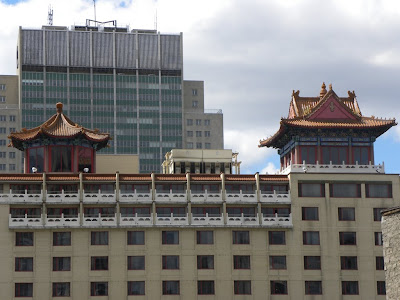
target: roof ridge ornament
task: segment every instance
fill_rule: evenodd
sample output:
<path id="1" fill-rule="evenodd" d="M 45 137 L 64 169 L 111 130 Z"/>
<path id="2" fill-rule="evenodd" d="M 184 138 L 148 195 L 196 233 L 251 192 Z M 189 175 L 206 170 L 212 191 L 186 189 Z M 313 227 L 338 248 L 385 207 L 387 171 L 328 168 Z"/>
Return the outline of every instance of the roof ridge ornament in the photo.
<path id="1" fill-rule="evenodd" d="M 63 110 L 63 104 L 62 102 L 58 102 L 56 105 L 56 109 L 58 114 L 61 114 Z"/>
<path id="2" fill-rule="evenodd" d="M 325 83 L 323 81 L 322 87 L 321 85 L 320 98 L 323 98 L 327 92 Z"/>

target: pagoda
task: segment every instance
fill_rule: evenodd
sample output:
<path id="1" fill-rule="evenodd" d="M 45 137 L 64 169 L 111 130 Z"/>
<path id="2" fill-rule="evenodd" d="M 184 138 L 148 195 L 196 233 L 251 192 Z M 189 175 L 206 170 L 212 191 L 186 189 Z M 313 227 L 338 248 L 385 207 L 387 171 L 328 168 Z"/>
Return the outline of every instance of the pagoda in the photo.
<path id="1" fill-rule="evenodd" d="M 281 119 L 279 130 L 272 136 L 264 140 L 260 140 L 259 147 L 272 147 L 277 149 L 280 156 L 280 168 L 282 173 L 287 173 L 295 167 L 300 168 L 305 172 L 316 165 L 319 166 L 318 170 L 324 167 L 329 169 L 358 168 L 368 168 L 374 165 L 374 141 L 391 127 L 396 125 L 395 119 L 379 119 L 373 116 L 369 117 L 363 116 L 358 105 L 355 93 L 348 91 L 348 97 L 338 97 L 330 84 L 328 92 L 323 82 L 319 97 L 299 97 L 300 91 L 293 91 L 288 117 Z"/>
<path id="2" fill-rule="evenodd" d="M 63 112 L 63 103 L 56 103 L 56 113 L 41 125 L 31 129 L 23 129 L 19 132 L 11 133 L 8 137 L 11 141 L 9 146 L 24 152 L 25 157 L 24 172 L 29 173 L 56 172 L 68 172 L 72 173 L 83 172 L 95 172 L 96 151 L 108 146 L 108 142 L 111 136 L 107 133 L 101 133 L 97 130 L 90 130 L 79 125 L 70 120 Z"/>

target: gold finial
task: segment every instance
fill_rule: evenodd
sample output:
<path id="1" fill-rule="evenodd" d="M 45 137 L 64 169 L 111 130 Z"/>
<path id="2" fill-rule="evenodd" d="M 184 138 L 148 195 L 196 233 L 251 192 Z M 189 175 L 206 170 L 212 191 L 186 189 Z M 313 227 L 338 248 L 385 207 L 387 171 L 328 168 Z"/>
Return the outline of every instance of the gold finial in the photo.
<path id="1" fill-rule="evenodd" d="M 323 81 L 322 87 L 321 85 L 320 98 L 324 97 L 324 96 L 327 92 L 325 83 Z"/>
<path id="2" fill-rule="evenodd" d="M 329 84 L 329 89 L 331 92 L 332 88 L 332 84 L 333 83 Z"/>
<path id="3" fill-rule="evenodd" d="M 62 113 L 63 105 L 61 102 L 58 102 L 56 105 L 57 113 Z"/>

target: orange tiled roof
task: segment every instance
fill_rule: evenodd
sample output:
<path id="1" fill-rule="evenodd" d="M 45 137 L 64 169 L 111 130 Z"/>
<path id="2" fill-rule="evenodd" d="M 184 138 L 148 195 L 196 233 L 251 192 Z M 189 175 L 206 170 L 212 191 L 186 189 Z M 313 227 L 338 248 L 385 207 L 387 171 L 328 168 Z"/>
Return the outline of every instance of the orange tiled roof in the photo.
<path id="1" fill-rule="evenodd" d="M 120 178 L 119 176 L 120 181 L 151 181 L 151 174 L 138 174 L 126 175 L 120 174 Z"/>
<path id="2" fill-rule="evenodd" d="M 107 146 L 110 136 L 108 133 L 101 133 L 97 130 L 91 130 L 83 127 L 75 123 L 62 113 L 62 103 L 57 103 L 57 113 L 41 125 L 31 129 L 23 129 L 19 132 L 13 132 L 8 137 L 11 141 L 10 145 L 22 151 L 23 149 L 22 142 L 31 141 L 37 139 L 41 136 L 46 136 L 52 138 L 73 138 L 79 136 L 81 136 L 87 140 L 94 143 L 98 143 L 97 150 Z"/>
<path id="3" fill-rule="evenodd" d="M 250 175 L 232 174 L 226 174 L 225 177 L 226 181 L 255 181 L 255 175 Z"/>
<path id="4" fill-rule="evenodd" d="M 155 180 L 166 181 L 186 181 L 186 175 L 184 174 L 156 174 L 155 176 Z"/>
<path id="5" fill-rule="evenodd" d="M 115 181 L 116 179 L 116 174 L 83 174 L 83 180 L 88 181 Z"/>
<path id="6" fill-rule="evenodd" d="M 69 174 L 71 175 L 63 174 L 50 174 L 46 176 L 46 181 L 79 181 L 79 175 L 77 174 Z"/>
<path id="7" fill-rule="evenodd" d="M 1 174 L 0 176 L 0 180 L 3 181 L 43 181 L 43 178 L 42 174 Z"/>
<path id="8" fill-rule="evenodd" d="M 193 181 L 221 181 L 221 176 L 217 174 L 190 174 L 190 180 Z"/>
<path id="9" fill-rule="evenodd" d="M 263 181 L 269 181 L 273 182 L 278 181 L 283 181 L 288 182 L 289 180 L 288 176 L 286 175 L 260 175 L 260 182 Z"/>

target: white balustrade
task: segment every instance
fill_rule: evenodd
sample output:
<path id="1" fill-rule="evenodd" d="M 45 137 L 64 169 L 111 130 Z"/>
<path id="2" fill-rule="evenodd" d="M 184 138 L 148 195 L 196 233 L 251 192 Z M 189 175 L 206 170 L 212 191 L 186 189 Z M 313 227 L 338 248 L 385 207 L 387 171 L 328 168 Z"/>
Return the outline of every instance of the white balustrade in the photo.
<path id="1" fill-rule="evenodd" d="M 248 193 L 243 193 L 241 189 L 239 192 L 240 193 L 232 193 L 226 192 L 226 201 L 231 203 L 234 202 L 241 202 L 252 203 L 257 202 L 256 192 Z"/>
<path id="2" fill-rule="evenodd" d="M 245 216 L 243 213 L 239 216 L 231 215 L 227 214 L 227 225 L 233 226 L 250 225 L 259 225 L 259 220 L 257 215 L 255 216 Z"/>
<path id="3" fill-rule="evenodd" d="M 28 193 L 28 191 L 26 190 L 18 192 L 20 193 L 13 192 L 10 189 L 9 193 L 5 194 L 0 194 L 0 203 L 20 204 L 21 203 L 41 204 L 43 199 L 42 195 L 42 191 L 39 193 Z"/>
<path id="4" fill-rule="evenodd" d="M 224 225 L 224 222 L 223 215 L 209 215 L 207 212 L 205 216 L 194 216 L 192 213 L 191 224 L 194 225 L 201 225 L 220 226 Z"/>
<path id="5" fill-rule="evenodd" d="M 96 228 L 105 227 L 116 227 L 117 225 L 117 221 L 116 214 L 115 214 L 111 216 L 103 216 L 100 214 L 96 215 L 98 216 L 87 216 L 83 215 L 83 227 L 92 227 Z"/>
<path id="6" fill-rule="evenodd" d="M 221 191 L 217 192 L 209 192 L 206 190 L 203 192 L 190 192 L 191 198 L 191 202 L 194 203 L 218 203 L 222 202 L 222 193 Z"/>
<path id="7" fill-rule="evenodd" d="M 45 218 L 45 227 L 80 227 L 80 220 L 79 215 L 75 216 L 70 216 L 62 214 L 61 216 L 51 216 L 47 215 Z"/>
<path id="8" fill-rule="evenodd" d="M 9 228 L 28 228 L 39 227 L 37 228 L 43 227 L 41 216 L 37 216 L 33 217 L 29 216 L 26 214 L 23 216 L 14 216 L 13 218 L 11 214 L 9 214 Z"/>
<path id="9" fill-rule="evenodd" d="M 122 203 L 143 202 L 151 202 L 152 200 L 150 191 L 146 192 L 137 192 L 136 188 L 134 191 L 130 193 L 124 192 L 120 192 L 119 201 Z"/>
<path id="10" fill-rule="evenodd" d="M 188 225 L 188 218 L 187 214 L 183 215 L 175 215 L 172 213 L 168 216 L 160 216 L 156 214 L 156 225 L 171 225 L 175 226 L 184 225 Z"/>
<path id="11" fill-rule="evenodd" d="M 167 203 L 165 202 L 174 203 L 182 203 L 187 202 L 187 196 L 186 191 L 174 191 L 170 190 L 170 191 L 166 193 L 164 192 L 155 192 L 155 198 L 157 202 L 158 202 Z"/>
<path id="12" fill-rule="evenodd" d="M 355 164 L 345 164 L 345 161 L 341 164 L 332 164 L 332 162 L 329 164 L 320 164 L 317 160 L 316 164 L 305 164 L 307 163 L 299 164 L 292 164 L 287 167 L 279 172 L 279 174 L 300 173 L 361 173 L 385 173 L 384 163 L 376 165 L 372 165 L 372 163 L 366 164 L 358 164 L 358 162 Z"/>
<path id="13" fill-rule="evenodd" d="M 263 203 L 284 204 L 290 204 L 291 202 L 291 200 L 290 191 L 286 192 L 278 192 L 274 190 L 272 193 L 269 193 L 261 192 L 260 197 L 260 201 Z"/>
<path id="14" fill-rule="evenodd" d="M 105 193 L 100 190 L 96 193 L 85 193 L 87 192 L 83 191 L 83 199 L 84 203 L 115 203 L 116 201 L 116 191 L 115 191 L 112 193 Z"/>
<path id="15" fill-rule="evenodd" d="M 46 198 L 46 202 L 49 203 L 64 203 L 68 204 L 79 203 L 79 192 L 66 192 L 63 190 L 60 192 L 47 192 Z"/>
<path id="16" fill-rule="evenodd" d="M 148 226 L 153 225 L 153 215 L 151 214 L 147 216 L 138 216 L 137 213 L 133 216 L 122 216 L 121 214 L 120 221 L 120 226 Z"/>
<path id="17" fill-rule="evenodd" d="M 263 226 L 274 227 L 293 227 L 292 219 L 292 215 L 290 214 L 281 214 L 263 215 L 262 213 L 262 224 Z"/>

